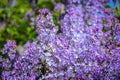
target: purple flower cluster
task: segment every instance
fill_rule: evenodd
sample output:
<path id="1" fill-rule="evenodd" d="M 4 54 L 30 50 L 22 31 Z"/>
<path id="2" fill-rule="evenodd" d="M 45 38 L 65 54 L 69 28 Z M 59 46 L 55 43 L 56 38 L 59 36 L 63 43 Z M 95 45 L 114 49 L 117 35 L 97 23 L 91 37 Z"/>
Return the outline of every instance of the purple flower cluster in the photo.
<path id="1" fill-rule="evenodd" d="M 16 46 L 16 43 L 10 40 L 8 40 L 6 45 L 4 45 L 4 47 L 3 52 L 2 50 L 3 55 L 8 53 L 9 56 L 11 60 L 14 59 L 16 51 L 17 50 L 14 50 Z"/>
<path id="2" fill-rule="evenodd" d="M 14 59 L 14 62 L 11 57 L 10 60 L 6 58 L 6 62 L 3 61 L 2 68 L 3 68 L 2 77 L 3 80 L 57 80 L 119 80 L 120 78 L 120 25 L 119 21 L 115 18 L 111 9 L 109 9 L 105 8 L 105 6 L 106 0 L 86 0 L 86 4 L 83 0 L 67 0 L 66 13 L 63 19 L 60 20 L 60 28 L 54 24 L 52 13 L 47 9 L 41 9 L 39 12 L 39 16 L 34 20 L 36 23 L 37 30 L 38 36 L 35 42 L 29 43 L 29 44 L 23 56 L 20 56 Z M 8 52 L 8 55 L 12 53 L 15 53 L 14 49 L 16 45 L 13 41 L 8 41 L 3 50 L 3 54 Z M 59 34 L 56 34 L 59 30 L 60 29 L 63 31 Z"/>
<path id="3" fill-rule="evenodd" d="M 9 60 L 9 58 L 5 59 L 3 59 L 2 64 L 2 68 L 3 70 L 2 75 L 2 79 L 5 80 L 34 80 L 38 78 L 41 78 L 42 76 L 42 70 L 41 72 L 42 68 L 42 65 L 46 63 L 41 63 L 41 60 L 42 54 L 38 54 L 41 53 L 36 42 L 32 42 L 34 43 L 29 43 L 29 46 L 26 51 L 25 51 L 23 56 L 20 56 L 16 58 L 13 60 Z M 11 48 L 9 47 L 9 49 L 13 50 L 14 44 L 10 44 L 9 41 L 6 45 L 6 46 L 11 46 Z M 6 48 L 7 47 L 3 48 L 6 49 Z"/>

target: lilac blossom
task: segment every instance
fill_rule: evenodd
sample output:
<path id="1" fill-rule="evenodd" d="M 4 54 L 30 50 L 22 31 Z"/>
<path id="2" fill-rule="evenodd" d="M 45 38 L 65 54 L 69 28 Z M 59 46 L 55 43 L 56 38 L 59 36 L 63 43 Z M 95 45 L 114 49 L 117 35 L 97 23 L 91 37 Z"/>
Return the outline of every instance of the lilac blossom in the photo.
<path id="1" fill-rule="evenodd" d="M 63 33 L 57 34 L 59 27 L 55 25 L 53 21 L 52 12 L 51 12 L 47 9 L 46 8 L 39 10 L 39 17 L 38 15 L 36 19 L 34 19 L 37 29 L 38 36 L 36 40 L 36 41 L 28 43 L 27 49 L 25 50 L 23 55 L 16 58 L 14 62 L 12 64 L 11 61 L 13 58 L 9 59 L 5 59 L 5 64 L 3 61 L 2 67 L 3 65 L 2 79 L 5 80 L 12 80 L 16 79 L 21 80 L 37 80 L 35 79 L 43 80 L 41 79 L 50 80 L 103 80 L 114 80 L 119 79 L 120 69 L 120 64 L 119 66 L 120 61 L 119 56 L 120 58 L 120 24 L 117 19 L 113 15 L 113 13 L 111 9 L 106 9 L 105 6 L 106 1 L 104 0 L 100 1 L 96 0 L 87 0 L 89 1 L 84 4 L 80 4 L 84 1 L 80 0 L 67 0 L 68 2 L 66 9 L 66 13 L 63 19 L 60 20 L 60 27 Z M 13 41 L 8 41 L 3 50 L 3 54 L 6 54 L 9 50 L 8 55 L 12 57 L 9 53 L 15 53 L 14 49 L 16 45 Z"/>
<path id="2" fill-rule="evenodd" d="M 10 59 L 14 59 L 16 51 L 17 50 L 14 50 L 16 46 L 16 43 L 14 41 L 8 40 L 6 45 L 4 45 L 4 48 L 2 52 L 3 55 L 7 53 L 8 53 L 8 54 L 10 58 Z"/>
<path id="3" fill-rule="evenodd" d="M 64 12 L 64 5 L 61 3 L 57 3 L 56 2 L 55 7 L 54 9 L 60 12 Z"/>

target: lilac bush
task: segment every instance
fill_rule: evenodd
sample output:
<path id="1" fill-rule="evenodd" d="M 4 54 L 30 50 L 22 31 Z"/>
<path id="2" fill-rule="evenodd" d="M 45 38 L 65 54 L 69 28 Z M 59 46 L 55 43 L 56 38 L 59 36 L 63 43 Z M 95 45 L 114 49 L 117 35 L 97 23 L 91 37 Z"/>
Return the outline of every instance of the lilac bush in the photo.
<path id="1" fill-rule="evenodd" d="M 5 54 L 7 53 L 10 57 L 2 60 L 2 69 L 3 67 L 2 75 L 2 79 L 5 80 L 119 80 L 120 78 L 120 24 L 113 14 L 113 13 L 112 9 L 108 8 L 106 8 L 106 4 L 108 0 L 84 0 L 86 1 L 80 0 L 64 0 L 66 3 L 66 12 L 63 18 L 59 20 L 60 26 L 55 25 L 53 19 L 52 12 L 51 12 L 47 9 L 46 8 L 39 10 L 39 15 L 34 21 L 36 25 L 38 36 L 35 41 L 28 44 L 27 48 L 24 52 L 24 55 L 13 58 L 13 53 L 15 54 L 16 53 L 14 48 L 16 47 L 15 43 L 14 42 L 9 40 L 5 46 L 2 53 Z M 57 34 L 60 29 L 61 33 Z"/>

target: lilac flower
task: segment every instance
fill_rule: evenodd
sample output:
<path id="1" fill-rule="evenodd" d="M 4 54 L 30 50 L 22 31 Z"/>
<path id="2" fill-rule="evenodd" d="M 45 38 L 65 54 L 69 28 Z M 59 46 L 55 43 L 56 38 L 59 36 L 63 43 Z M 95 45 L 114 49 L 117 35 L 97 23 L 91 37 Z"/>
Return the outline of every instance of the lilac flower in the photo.
<path id="1" fill-rule="evenodd" d="M 30 19 L 29 18 L 33 16 L 35 13 L 35 11 L 30 11 L 26 13 L 24 17 L 25 22 L 26 21 Z"/>
<path id="2" fill-rule="evenodd" d="M 16 46 L 16 43 L 14 41 L 8 40 L 6 45 L 5 45 L 3 50 L 2 53 L 3 55 L 7 53 L 8 53 L 9 57 L 11 58 L 9 59 L 14 59 L 16 51 L 14 50 Z"/>
<path id="3" fill-rule="evenodd" d="M 57 33 L 59 29 L 59 27 L 54 25 L 52 14 L 48 9 L 41 9 L 39 12 L 39 16 L 34 20 L 36 24 L 38 36 L 36 40 L 36 41 L 28 43 L 27 49 L 25 50 L 24 55 L 20 56 L 17 58 L 15 58 L 15 60 L 12 64 L 11 60 L 7 59 L 3 62 L 3 66 L 4 68 L 2 74 L 2 79 L 8 79 L 6 80 L 13 79 L 27 80 L 29 79 L 34 80 L 38 79 L 43 80 L 41 79 L 50 80 L 70 80 L 68 79 L 77 80 L 94 80 L 98 79 L 107 80 L 114 80 L 119 78 L 120 70 L 120 64 L 119 66 L 120 61 L 119 56 L 120 58 L 119 37 L 119 30 L 120 28 L 118 20 L 113 16 L 113 14 L 112 10 L 109 10 L 105 8 L 106 1 L 104 0 L 100 1 L 96 0 L 90 0 L 83 5 L 81 0 L 73 0 L 69 1 L 67 0 L 68 2 L 66 9 L 66 13 L 63 19 L 60 20 L 60 27 L 62 31 L 58 36 Z M 14 50 L 15 46 L 13 42 L 9 41 L 8 42 L 3 50 L 3 53 L 8 52 L 6 51 L 14 52 Z"/>
<path id="4" fill-rule="evenodd" d="M 64 5 L 61 3 L 57 3 L 56 2 L 55 7 L 54 9 L 60 11 L 58 12 L 62 12 L 63 8 L 64 10 Z"/>
<path id="5" fill-rule="evenodd" d="M 0 29 L 4 28 L 6 26 L 6 22 L 0 22 Z"/>
<path id="6" fill-rule="evenodd" d="M 41 76 L 41 72 L 42 74 L 41 69 L 42 65 L 40 57 L 38 57 L 42 54 L 39 54 L 39 50 L 37 46 L 36 42 L 32 43 L 30 43 L 28 49 L 27 49 L 22 57 L 20 55 L 18 58 L 17 57 L 13 63 L 7 59 L 7 60 L 9 63 L 8 65 L 4 60 L 3 64 L 3 68 L 2 79 L 8 80 L 11 79 L 21 79 L 19 80 L 24 79 L 29 79 L 34 80 L 38 77 Z M 9 71 L 9 68 L 13 68 L 12 70 L 10 69 Z M 5 74 L 8 73 L 10 74 L 8 75 Z M 5 72 L 6 72 L 7 73 L 3 73 Z"/>

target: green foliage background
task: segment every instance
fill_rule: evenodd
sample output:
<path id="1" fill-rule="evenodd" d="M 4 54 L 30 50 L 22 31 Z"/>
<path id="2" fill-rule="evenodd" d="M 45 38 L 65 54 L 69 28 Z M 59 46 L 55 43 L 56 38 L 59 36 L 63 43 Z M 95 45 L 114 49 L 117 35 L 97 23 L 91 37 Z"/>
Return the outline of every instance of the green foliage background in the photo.
<path id="1" fill-rule="evenodd" d="M 4 44 L 5 44 L 8 39 L 16 41 L 17 45 L 21 45 L 25 44 L 28 40 L 34 40 L 37 34 L 35 31 L 35 29 L 32 29 L 30 25 L 30 17 L 26 22 L 24 19 L 25 14 L 30 11 L 35 11 L 35 14 L 31 17 L 35 17 L 38 14 L 37 11 L 38 10 L 45 7 L 52 11 L 54 7 L 53 4 L 53 0 L 36 0 L 36 5 L 38 6 L 33 6 L 33 5 L 32 1 L 35 1 L 33 0 L 0 0 L 0 23 L 4 22 L 6 24 L 5 27 L 1 28 L 0 26 L 0 49 L 2 49 Z M 56 2 L 61 2 L 61 0 L 56 0 Z"/>
<path id="2" fill-rule="evenodd" d="M 30 20 L 26 21 L 24 19 L 25 13 L 31 10 L 32 10 L 30 5 L 28 1 L 26 0 L 10 0 L 12 1 L 6 0 L 0 0 L 0 20 L 1 22 L 5 22 L 6 24 L 6 26 L 4 28 L 0 29 L 0 48 L 1 48 L 4 46 L 2 45 L 6 43 L 6 40 L 10 39 L 11 40 L 15 40 L 17 43 L 18 44 L 22 45 L 23 44 L 28 40 L 33 40 L 35 38 L 36 34 L 35 30 L 31 28 L 29 22 L 30 24 Z"/>

